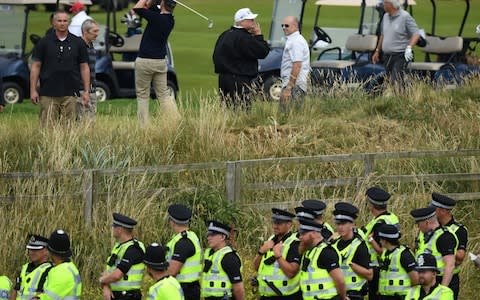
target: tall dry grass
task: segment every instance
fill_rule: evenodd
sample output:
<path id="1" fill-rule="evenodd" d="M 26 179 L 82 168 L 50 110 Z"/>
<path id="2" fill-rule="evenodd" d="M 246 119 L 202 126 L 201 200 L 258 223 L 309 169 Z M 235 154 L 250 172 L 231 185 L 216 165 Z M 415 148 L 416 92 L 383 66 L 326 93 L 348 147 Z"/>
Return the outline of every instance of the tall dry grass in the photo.
<path id="1" fill-rule="evenodd" d="M 0 124 L 0 172 L 37 172 L 103 168 L 126 168 L 172 164 L 292 156 L 366 152 L 463 149 L 478 149 L 480 128 L 480 80 L 473 80 L 457 90 L 434 89 L 420 82 L 402 96 L 385 96 L 372 98 L 357 91 L 342 89 L 308 98 L 304 109 L 285 115 L 279 114 L 276 103 L 257 102 L 250 113 L 229 111 L 220 106 L 212 93 L 182 99 L 180 107 L 183 117 L 177 124 L 167 121 L 161 114 L 155 115 L 149 128 L 141 130 L 133 116 L 121 114 L 100 115 L 94 127 L 81 124 L 66 128 L 62 126 L 40 131 L 37 120 L 7 116 Z M 63 228 L 71 235 L 75 261 L 80 268 L 84 285 L 84 299 L 101 299 L 97 280 L 113 242 L 110 235 L 111 212 L 118 211 L 140 220 L 137 230 L 139 238 L 147 243 L 155 241 L 166 242 L 171 235 L 166 222 L 165 208 L 172 202 L 186 203 L 194 208 L 195 216 L 191 226 L 204 238 L 205 220 L 217 218 L 234 225 L 237 230 L 235 244 L 244 259 L 246 279 L 252 275 L 251 261 L 258 245 L 270 232 L 268 208 L 275 205 L 291 209 L 302 199 L 313 197 L 334 199 L 328 203 L 326 218 L 331 221 L 331 212 L 335 201 L 351 201 L 360 207 L 362 213 L 357 224 L 362 225 L 370 219 L 363 196 L 366 188 L 379 183 L 382 174 L 408 174 L 458 172 L 479 172 L 478 158 L 467 158 L 377 161 L 373 174 L 357 186 L 283 189 L 242 191 L 242 203 L 230 204 L 225 199 L 223 171 L 194 171 L 168 175 L 150 174 L 101 176 L 98 187 L 99 200 L 94 204 L 93 223 L 88 229 L 84 225 L 82 193 L 84 181 L 82 176 L 62 176 L 47 178 L 2 179 L 0 183 L 1 211 L 0 229 L 4 234 L 4 242 L 0 244 L 0 272 L 13 277 L 25 260 L 25 238 L 30 231 L 47 235 L 56 228 Z M 408 184 L 381 184 L 394 194 L 390 207 L 402 219 L 403 241 L 412 245 L 416 231 L 413 221 L 409 215 L 410 210 L 428 203 L 431 191 L 449 192 L 478 191 L 478 183 L 435 182 L 418 182 Z M 242 172 L 245 183 L 361 176 L 364 166 L 358 162 L 324 163 L 289 166 L 274 165 L 267 168 L 247 168 Z M 479 251 L 479 205 L 474 201 L 462 201 L 454 211 L 457 218 L 468 226 L 470 233 L 470 249 Z M 462 271 L 462 286 L 461 299 L 472 299 L 479 288 L 479 276 L 468 260 Z"/>

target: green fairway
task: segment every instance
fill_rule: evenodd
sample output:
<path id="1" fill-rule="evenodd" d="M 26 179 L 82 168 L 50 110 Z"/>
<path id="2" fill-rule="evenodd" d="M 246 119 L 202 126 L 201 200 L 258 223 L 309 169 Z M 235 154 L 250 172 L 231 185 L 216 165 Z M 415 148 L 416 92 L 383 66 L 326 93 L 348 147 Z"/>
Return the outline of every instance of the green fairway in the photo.
<path id="1" fill-rule="evenodd" d="M 225 0 L 188 0 L 182 2 L 202 13 L 214 21 L 213 29 L 207 29 L 207 22 L 179 5 L 175 10 L 176 25 L 170 39 L 174 54 L 174 60 L 179 82 L 181 94 L 187 95 L 197 91 L 212 91 L 217 85 L 211 57 L 214 45 L 218 35 L 232 25 L 234 12 L 241 7 L 250 7 L 254 12 L 259 14 L 258 20 L 267 39 L 270 27 L 273 5 L 273 0 L 245 0 L 241 1 Z M 436 34 L 441 35 L 457 35 L 465 6 L 464 1 L 458 0 L 437 0 L 437 19 Z M 357 27 L 359 18 L 359 8 L 322 7 L 320 23 L 320 27 Z M 413 9 L 413 14 L 420 28 L 424 28 L 426 32 L 431 32 L 431 8 L 430 1 L 424 0 L 417 0 L 417 4 Z M 475 37 L 475 27 L 480 21 L 480 1 L 471 1 L 470 15 L 464 28 L 464 37 Z M 28 33 L 43 34 L 48 26 L 48 13 L 40 11 L 32 13 Z M 309 39 L 311 35 L 316 9 L 315 1 L 308 0 L 306 6 L 303 29 L 304 36 Z M 91 15 L 101 23 L 105 22 L 105 12 L 100 11 L 99 6 L 92 6 Z M 118 31 L 122 33 L 127 30 L 125 25 L 118 22 Z M 119 13 L 117 17 L 118 21 L 124 13 Z"/>

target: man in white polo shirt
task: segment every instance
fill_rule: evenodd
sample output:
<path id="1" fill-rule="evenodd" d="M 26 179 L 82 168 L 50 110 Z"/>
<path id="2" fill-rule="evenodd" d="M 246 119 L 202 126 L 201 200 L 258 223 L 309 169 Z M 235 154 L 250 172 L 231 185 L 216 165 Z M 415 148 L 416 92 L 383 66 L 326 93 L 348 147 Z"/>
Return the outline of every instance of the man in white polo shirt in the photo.
<path id="1" fill-rule="evenodd" d="M 284 112 L 288 112 L 290 105 L 293 104 L 297 107 L 301 106 L 307 90 L 310 68 L 310 53 L 308 44 L 304 37 L 299 33 L 299 23 L 297 18 L 293 16 L 286 16 L 281 25 L 287 39 L 283 53 L 281 68 L 282 90 L 280 101 L 280 109 Z"/>

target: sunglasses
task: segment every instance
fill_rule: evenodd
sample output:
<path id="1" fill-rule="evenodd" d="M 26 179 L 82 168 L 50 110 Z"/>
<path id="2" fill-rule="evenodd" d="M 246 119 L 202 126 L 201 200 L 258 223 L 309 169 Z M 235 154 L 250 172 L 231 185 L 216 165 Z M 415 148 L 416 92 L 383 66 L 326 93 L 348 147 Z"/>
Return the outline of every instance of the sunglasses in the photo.
<path id="1" fill-rule="evenodd" d="M 281 27 L 284 28 L 289 28 L 289 24 L 281 24 Z"/>

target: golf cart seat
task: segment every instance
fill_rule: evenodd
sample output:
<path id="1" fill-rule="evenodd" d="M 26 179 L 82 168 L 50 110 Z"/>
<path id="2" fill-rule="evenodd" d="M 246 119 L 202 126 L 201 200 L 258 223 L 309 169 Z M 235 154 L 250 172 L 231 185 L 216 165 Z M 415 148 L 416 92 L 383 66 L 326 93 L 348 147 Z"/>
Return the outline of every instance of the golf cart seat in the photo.
<path id="1" fill-rule="evenodd" d="M 360 54 L 363 53 L 368 53 L 374 51 L 376 47 L 377 41 L 377 35 L 367 35 L 355 34 L 350 36 L 349 36 L 346 42 L 346 49 Z M 357 60 L 317 60 L 312 63 L 312 67 L 319 68 L 329 68 L 340 69 L 348 67 L 353 65 L 358 62 L 359 55 L 357 55 Z"/>
<path id="2" fill-rule="evenodd" d="M 452 62 L 456 54 L 462 51 L 463 47 L 463 38 L 458 36 L 454 37 L 448 37 L 444 38 L 436 36 L 426 36 L 427 45 L 421 49 L 426 53 L 433 54 L 451 54 L 446 62 L 413 62 L 408 65 L 408 68 L 413 71 L 438 71 L 445 65 Z"/>
<path id="3" fill-rule="evenodd" d="M 110 48 L 110 52 L 115 53 L 123 53 L 138 52 L 142 36 L 141 34 L 137 34 L 130 37 L 123 37 L 124 43 L 122 47 L 118 47 L 112 46 Z"/>

